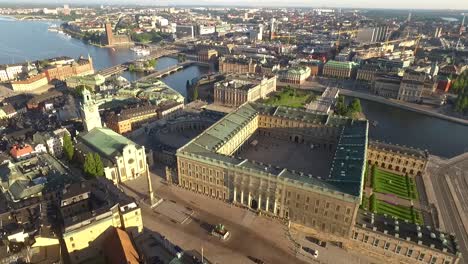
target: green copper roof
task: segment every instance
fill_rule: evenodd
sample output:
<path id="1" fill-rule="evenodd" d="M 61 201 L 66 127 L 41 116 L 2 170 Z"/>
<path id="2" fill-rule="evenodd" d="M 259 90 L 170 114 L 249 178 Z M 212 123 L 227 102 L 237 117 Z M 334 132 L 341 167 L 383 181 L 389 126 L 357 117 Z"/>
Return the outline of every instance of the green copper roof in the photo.
<path id="1" fill-rule="evenodd" d="M 342 62 L 343 61 L 339 61 L 329 60 L 325 65 L 325 67 L 342 68 L 351 69 L 356 66 L 357 66 L 357 64 L 353 62 L 346 61 Z"/>
<path id="2" fill-rule="evenodd" d="M 79 134 L 79 140 L 86 144 L 89 147 L 100 154 L 104 155 L 105 157 L 110 158 L 120 154 L 124 146 L 129 145 L 129 144 L 136 145 L 134 142 L 108 128 L 94 128 L 87 133 L 83 135 Z"/>

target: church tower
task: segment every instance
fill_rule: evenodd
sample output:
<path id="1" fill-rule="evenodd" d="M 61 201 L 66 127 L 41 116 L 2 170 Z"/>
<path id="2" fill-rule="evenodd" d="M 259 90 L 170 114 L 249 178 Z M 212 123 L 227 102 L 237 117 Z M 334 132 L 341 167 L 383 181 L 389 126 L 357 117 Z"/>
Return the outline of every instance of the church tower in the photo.
<path id="1" fill-rule="evenodd" d="M 101 120 L 98 109 L 98 105 L 97 105 L 92 97 L 91 93 L 87 88 L 83 89 L 83 101 L 80 105 L 81 115 L 85 130 L 85 132 L 89 132 L 91 130 L 96 127 L 101 128 L 102 126 Z"/>

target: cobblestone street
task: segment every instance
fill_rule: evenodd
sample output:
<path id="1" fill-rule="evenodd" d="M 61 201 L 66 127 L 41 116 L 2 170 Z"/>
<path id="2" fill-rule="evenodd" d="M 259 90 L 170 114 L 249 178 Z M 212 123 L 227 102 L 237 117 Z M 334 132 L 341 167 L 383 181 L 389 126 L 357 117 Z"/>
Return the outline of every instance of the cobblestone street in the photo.
<path id="1" fill-rule="evenodd" d="M 159 233 L 186 250 L 195 250 L 199 252 L 203 246 L 205 257 L 213 263 L 231 263 L 236 264 L 253 263 L 248 257 L 258 258 L 268 263 L 374 263 L 365 258 L 346 251 L 330 244 L 325 250 L 305 239 L 306 234 L 293 230 L 289 231 L 286 224 L 279 220 L 264 216 L 259 216 L 255 212 L 242 208 L 189 191 L 173 185 L 169 187 L 160 176 L 152 173 L 152 181 L 156 196 L 164 198 L 166 203 L 193 210 L 193 214 L 188 220 L 181 224 L 163 213 L 157 213 L 158 209 L 142 206 L 144 226 L 149 230 Z M 147 187 L 145 178 L 139 178 L 122 186 L 126 192 L 140 200 L 147 196 Z M 221 241 L 209 234 L 212 227 L 219 223 L 224 224 L 231 234 L 227 241 Z M 298 247 L 299 244 L 311 248 L 318 249 L 320 253 L 319 258 L 315 259 L 308 253 Z M 161 174 L 163 170 L 158 170 L 154 173 Z"/>

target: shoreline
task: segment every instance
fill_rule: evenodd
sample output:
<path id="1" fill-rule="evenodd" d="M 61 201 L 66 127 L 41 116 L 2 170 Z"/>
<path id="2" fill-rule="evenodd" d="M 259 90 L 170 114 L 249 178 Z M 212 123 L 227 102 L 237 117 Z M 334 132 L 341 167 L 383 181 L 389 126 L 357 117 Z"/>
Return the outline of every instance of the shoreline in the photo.
<path id="1" fill-rule="evenodd" d="M 339 90 L 341 95 L 352 97 L 375 102 L 410 111 L 447 121 L 461 125 L 468 126 L 468 120 L 456 117 L 445 115 L 440 113 L 425 109 L 413 106 L 406 102 L 401 102 L 396 100 L 392 100 L 382 97 L 351 90 L 340 88 Z M 306 84 L 296 88 L 307 90 L 322 92 L 327 88 L 323 86 L 317 87 L 308 86 Z M 277 86 L 281 88 L 285 87 L 289 84 L 279 82 Z"/>

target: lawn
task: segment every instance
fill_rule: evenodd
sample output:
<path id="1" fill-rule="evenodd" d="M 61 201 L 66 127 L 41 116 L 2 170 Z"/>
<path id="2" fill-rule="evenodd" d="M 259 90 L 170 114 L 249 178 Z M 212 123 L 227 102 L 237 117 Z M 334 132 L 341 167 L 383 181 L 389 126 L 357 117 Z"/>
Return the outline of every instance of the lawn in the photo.
<path id="1" fill-rule="evenodd" d="M 278 106 L 284 106 L 296 108 L 300 108 L 305 106 L 308 103 L 315 97 L 314 94 L 300 90 L 291 88 L 285 88 L 280 92 L 273 95 L 263 103 Z"/>
<path id="2" fill-rule="evenodd" d="M 391 204 L 384 201 L 379 200 L 375 200 L 376 204 L 375 212 L 379 214 L 386 214 L 386 215 L 395 217 L 401 220 L 409 220 L 407 221 L 420 225 L 424 225 L 423 220 L 421 212 L 417 210 L 412 207 L 406 207 L 404 206 Z"/>
<path id="3" fill-rule="evenodd" d="M 386 171 L 380 169 L 374 166 L 372 170 L 373 176 L 372 183 L 372 187 L 375 192 L 385 193 L 389 194 L 393 194 L 401 198 L 409 200 L 414 199 L 418 199 L 418 195 L 416 187 L 414 180 L 408 176 L 403 176 L 399 175 Z"/>

